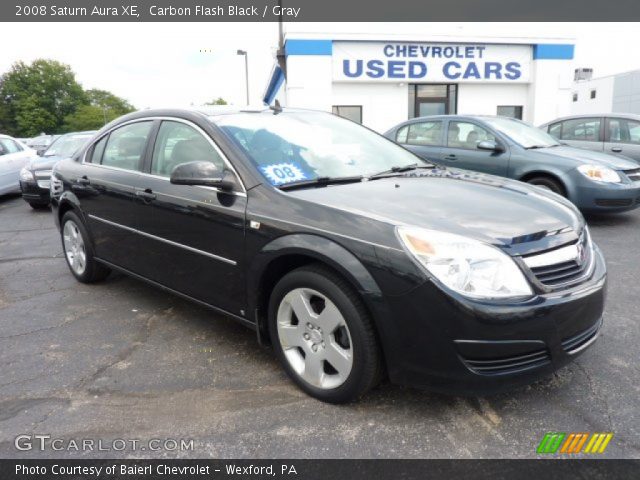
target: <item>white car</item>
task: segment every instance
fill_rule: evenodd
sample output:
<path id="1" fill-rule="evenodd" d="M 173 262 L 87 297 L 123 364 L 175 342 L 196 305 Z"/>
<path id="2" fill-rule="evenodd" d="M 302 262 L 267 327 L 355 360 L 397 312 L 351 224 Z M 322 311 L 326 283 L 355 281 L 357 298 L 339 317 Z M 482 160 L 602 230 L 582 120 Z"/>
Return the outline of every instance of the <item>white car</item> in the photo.
<path id="1" fill-rule="evenodd" d="M 0 134 L 0 195 L 17 192 L 20 192 L 19 177 L 21 169 L 27 165 L 31 159 L 37 157 L 36 151 L 28 147 L 21 142 L 9 136 Z"/>

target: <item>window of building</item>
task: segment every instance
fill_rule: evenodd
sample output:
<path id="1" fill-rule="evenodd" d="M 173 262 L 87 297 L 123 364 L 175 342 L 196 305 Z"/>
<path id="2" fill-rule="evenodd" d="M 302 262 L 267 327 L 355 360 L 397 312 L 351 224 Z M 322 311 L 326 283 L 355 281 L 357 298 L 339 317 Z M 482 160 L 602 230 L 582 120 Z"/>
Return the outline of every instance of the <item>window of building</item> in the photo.
<path id="1" fill-rule="evenodd" d="M 362 106 L 346 105 L 340 106 L 333 106 L 332 109 L 333 114 L 335 114 L 344 118 L 348 119 L 357 123 L 362 124 Z"/>
<path id="2" fill-rule="evenodd" d="M 449 123 L 447 139 L 447 146 L 453 148 L 472 149 L 476 149 L 479 142 L 486 141 L 496 142 L 495 136 L 490 133 L 485 129 L 475 124 L 467 122 L 457 122 L 453 121 Z"/>
<path id="3" fill-rule="evenodd" d="M 578 94 L 573 92 L 572 97 L 573 102 L 577 102 L 578 100 Z"/>
<path id="4" fill-rule="evenodd" d="M 112 166 L 128 170 L 139 170 L 146 143 L 151 129 L 152 121 L 144 121 L 123 126 L 111 132 L 107 141 L 102 160 L 102 165 Z"/>
<path id="5" fill-rule="evenodd" d="M 409 86 L 409 118 L 433 115 L 450 114 L 455 114 L 457 111 L 457 85 L 453 84 L 413 84 Z"/>
<path id="6" fill-rule="evenodd" d="M 594 89 L 590 91 L 590 99 L 595 99 L 596 97 L 596 90 Z"/>
<path id="7" fill-rule="evenodd" d="M 192 127 L 181 122 L 163 121 L 158 131 L 153 154 L 151 168 L 151 174 L 169 177 L 176 166 L 185 163 L 195 161 L 208 161 L 214 163 L 220 171 L 224 170 L 224 160 L 208 140 Z"/>
<path id="8" fill-rule="evenodd" d="M 561 123 L 560 139 L 563 140 L 591 141 L 599 141 L 600 134 L 601 118 L 581 118 L 577 119 L 567 120 Z"/>
<path id="9" fill-rule="evenodd" d="M 442 138 L 443 126 L 441 121 L 429 121 L 427 122 L 419 122 L 408 125 L 400 129 L 397 134 L 396 139 L 397 143 L 424 146 L 442 146 Z"/>
<path id="10" fill-rule="evenodd" d="M 513 106 L 497 106 L 497 115 L 500 116 L 518 119 L 522 121 L 523 113 L 523 106 L 511 105 Z"/>

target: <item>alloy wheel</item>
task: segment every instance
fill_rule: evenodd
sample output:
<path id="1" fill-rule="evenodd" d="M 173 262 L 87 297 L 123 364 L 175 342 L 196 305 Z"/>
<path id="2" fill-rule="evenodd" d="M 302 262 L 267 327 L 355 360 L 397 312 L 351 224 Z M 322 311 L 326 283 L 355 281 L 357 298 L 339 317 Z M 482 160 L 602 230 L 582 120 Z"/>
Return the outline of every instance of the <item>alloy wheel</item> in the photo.
<path id="1" fill-rule="evenodd" d="M 65 224 L 63 230 L 63 244 L 66 257 L 70 267 L 76 275 L 81 275 L 84 273 L 86 266 L 86 253 L 84 240 L 77 224 L 72 220 L 68 220 Z"/>
<path id="2" fill-rule="evenodd" d="M 337 388 L 347 380 L 353 366 L 353 349 L 350 332 L 342 314 L 335 304 L 326 296 L 317 291 L 307 288 L 297 288 L 288 292 L 281 301 L 277 313 L 277 332 L 286 360 L 295 372 L 305 381 L 316 388 L 327 389 Z"/>

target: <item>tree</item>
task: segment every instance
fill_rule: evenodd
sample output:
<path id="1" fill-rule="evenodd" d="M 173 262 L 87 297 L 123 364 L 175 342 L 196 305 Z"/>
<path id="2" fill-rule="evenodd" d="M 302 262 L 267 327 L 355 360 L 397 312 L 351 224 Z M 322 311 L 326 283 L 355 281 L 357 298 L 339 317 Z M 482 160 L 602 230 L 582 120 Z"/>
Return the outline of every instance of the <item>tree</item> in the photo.
<path id="1" fill-rule="evenodd" d="M 210 102 L 206 102 L 205 105 L 228 105 L 228 102 L 221 97 L 218 97 L 218 98 Z"/>
<path id="2" fill-rule="evenodd" d="M 27 137 L 36 135 L 43 131 L 49 133 L 59 132 L 66 116 L 72 113 L 81 105 L 87 102 L 85 93 L 80 85 L 75 79 L 75 75 L 69 66 L 53 60 L 39 59 L 28 65 L 21 61 L 13 64 L 9 72 L 5 73 L 0 79 L 0 129 L 15 136 Z"/>
<path id="3" fill-rule="evenodd" d="M 120 116 L 135 110 L 133 106 L 125 100 L 107 91 L 95 89 L 85 91 L 88 104 L 79 106 L 76 111 L 71 114 L 66 116 L 64 121 L 63 130 L 68 132 L 72 131 L 93 130 L 100 128 L 110 121 Z"/>

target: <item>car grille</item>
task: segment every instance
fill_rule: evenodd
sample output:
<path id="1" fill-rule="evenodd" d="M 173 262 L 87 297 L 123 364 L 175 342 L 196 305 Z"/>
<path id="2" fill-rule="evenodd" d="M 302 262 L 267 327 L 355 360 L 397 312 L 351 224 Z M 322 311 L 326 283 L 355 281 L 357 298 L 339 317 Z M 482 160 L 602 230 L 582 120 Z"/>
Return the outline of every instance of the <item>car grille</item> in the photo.
<path id="1" fill-rule="evenodd" d="M 556 287 L 578 283 L 586 277 L 592 265 L 593 255 L 591 241 L 586 230 L 576 243 L 546 252 L 523 257 L 524 261 L 538 281 L 544 285 L 551 287 Z"/>
<path id="2" fill-rule="evenodd" d="M 624 171 L 624 172 L 631 181 L 636 182 L 640 181 L 640 167 L 636 169 L 628 170 Z"/>
<path id="3" fill-rule="evenodd" d="M 582 350 L 592 343 L 598 336 L 602 323 L 602 318 L 595 325 L 571 337 L 564 339 L 561 343 L 564 350 L 569 354 L 574 354 Z"/>
<path id="4" fill-rule="evenodd" d="M 497 375 L 515 373 L 539 367 L 550 363 L 550 355 L 546 349 L 542 349 L 527 354 L 501 358 L 477 360 L 462 358 L 467 367 L 475 373 L 482 375 Z"/>

